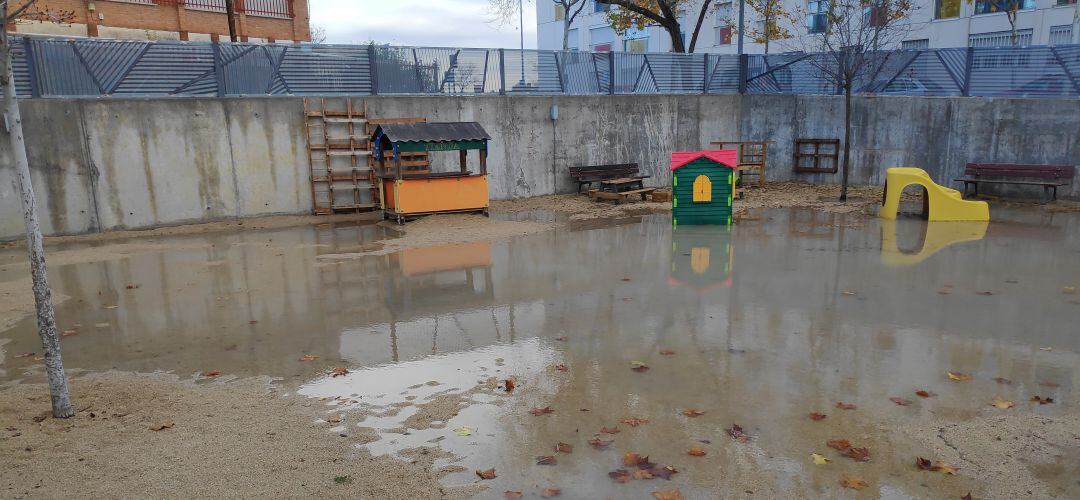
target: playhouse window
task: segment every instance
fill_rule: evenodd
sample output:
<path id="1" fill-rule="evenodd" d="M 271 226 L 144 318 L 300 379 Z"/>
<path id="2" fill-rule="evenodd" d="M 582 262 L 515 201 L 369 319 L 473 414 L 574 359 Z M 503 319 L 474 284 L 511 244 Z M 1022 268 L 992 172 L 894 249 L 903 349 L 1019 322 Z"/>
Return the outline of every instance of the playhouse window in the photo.
<path id="1" fill-rule="evenodd" d="M 693 186 L 693 202 L 712 202 L 712 191 L 711 180 L 705 175 L 698 175 L 695 180 Z"/>

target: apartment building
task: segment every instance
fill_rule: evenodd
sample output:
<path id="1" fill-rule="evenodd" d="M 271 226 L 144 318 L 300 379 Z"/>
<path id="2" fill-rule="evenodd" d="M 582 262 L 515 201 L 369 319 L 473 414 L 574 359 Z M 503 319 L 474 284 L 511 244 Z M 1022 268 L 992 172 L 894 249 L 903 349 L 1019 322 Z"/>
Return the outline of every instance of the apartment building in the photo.
<path id="1" fill-rule="evenodd" d="M 131 39 L 228 40 L 229 33 L 225 0 L 49 0 L 41 3 L 54 11 L 74 12 L 74 21 L 65 24 L 20 20 L 7 26 L 8 31 L 18 33 Z M 310 41 L 308 0 L 234 0 L 235 28 L 239 41 L 265 42 L 288 41 Z"/>
<path id="2" fill-rule="evenodd" d="M 1012 36 L 1006 13 L 994 11 L 992 3 L 986 0 L 915 0 L 916 7 L 909 20 L 909 30 L 901 44 L 902 48 L 934 48 L 1009 45 Z M 608 24 L 606 12 L 611 6 L 588 0 L 583 10 L 574 21 L 569 31 L 569 48 L 576 50 L 642 52 L 669 52 L 672 45 L 668 33 L 655 25 L 641 30 L 632 29 L 620 37 Z M 1054 45 L 1077 43 L 1080 33 L 1075 33 L 1074 17 L 1077 11 L 1077 0 L 1019 0 L 1024 3 L 1017 15 L 1018 43 L 1022 45 Z M 737 41 L 729 21 L 737 18 L 738 0 L 721 0 L 713 9 L 701 29 L 695 51 L 726 54 L 737 53 Z M 538 49 L 557 50 L 562 48 L 565 11 L 550 0 L 537 0 Z M 784 0 L 788 11 L 824 12 L 828 0 Z M 804 35 L 824 28 L 825 14 L 806 15 L 805 25 L 794 27 Z M 681 23 L 687 31 L 694 25 L 699 11 L 700 3 L 689 9 Z M 748 37 L 744 42 L 745 53 L 765 53 L 765 45 L 751 42 Z M 745 22 L 747 26 L 763 22 L 748 5 L 745 10 Z M 795 48 L 782 42 L 772 42 L 769 53 L 789 51 Z M 683 35 L 688 46 L 691 33 L 687 32 Z"/>

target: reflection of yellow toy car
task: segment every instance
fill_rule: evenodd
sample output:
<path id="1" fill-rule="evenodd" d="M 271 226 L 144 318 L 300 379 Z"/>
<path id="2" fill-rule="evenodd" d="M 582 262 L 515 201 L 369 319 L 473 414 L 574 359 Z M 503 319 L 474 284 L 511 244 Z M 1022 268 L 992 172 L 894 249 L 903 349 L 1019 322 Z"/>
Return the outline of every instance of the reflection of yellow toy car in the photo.
<path id="1" fill-rule="evenodd" d="M 896 218 L 902 191 L 909 185 L 919 185 L 925 189 L 926 197 L 924 201 L 926 215 L 929 221 L 989 221 L 989 212 L 987 202 L 963 200 L 959 191 L 936 184 L 923 169 L 909 167 L 896 167 L 887 169 L 883 203 L 879 211 L 879 217 L 891 220 Z"/>
<path id="2" fill-rule="evenodd" d="M 920 245 L 916 248 L 901 248 L 897 236 L 895 220 L 883 220 L 881 230 L 881 260 L 884 265 L 891 266 L 905 266 L 920 263 L 935 253 L 955 243 L 980 240 L 984 237 L 989 223 L 984 221 L 929 222 L 925 223 Z"/>

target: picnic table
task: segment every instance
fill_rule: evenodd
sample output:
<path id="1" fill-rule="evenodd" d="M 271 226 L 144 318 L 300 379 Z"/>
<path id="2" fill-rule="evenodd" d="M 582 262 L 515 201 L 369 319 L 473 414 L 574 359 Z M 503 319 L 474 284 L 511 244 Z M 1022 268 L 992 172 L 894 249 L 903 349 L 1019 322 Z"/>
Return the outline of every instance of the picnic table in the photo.
<path id="1" fill-rule="evenodd" d="M 646 200 L 647 195 L 655 191 L 655 188 L 645 188 L 642 181 L 649 176 L 634 176 L 600 181 L 601 186 L 600 189 L 589 192 L 594 199 L 613 200 L 620 203 L 635 195 L 640 195 L 642 201 Z"/>

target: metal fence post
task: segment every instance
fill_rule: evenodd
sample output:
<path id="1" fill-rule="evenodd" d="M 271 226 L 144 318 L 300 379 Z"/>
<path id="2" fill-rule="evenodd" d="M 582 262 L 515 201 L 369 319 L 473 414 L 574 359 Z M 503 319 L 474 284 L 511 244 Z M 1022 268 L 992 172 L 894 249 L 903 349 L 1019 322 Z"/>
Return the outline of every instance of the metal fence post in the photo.
<path id="1" fill-rule="evenodd" d="M 217 89 L 217 97 L 223 97 L 226 95 L 225 80 L 224 70 L 223 66 L 220 46 L 220 42 L 212 42 L 213 62 L 213 68 Z"/>
<path id="2" fill-rule="evenodd" d="M 972 79 L 972 73 L 974 53 L 974 47 L 967 47 L 964 76 L 964 85 L 962 95 L 965 96 L 970 96 Z"/>
<path id="3" fill-rule="evenodd" d="M 607 52 L 608 57 L 609 71 L 609 94 L 614 95 L 616 86 L 615 81 L 616 76 L 615 73 L 615 52 Z"/>
<path id="4" fill-rule="evenodd" d="M 371 85 L 371 95 L 378 95 L 378 80 L 377 57 L 377 51 L 373 42 L 368 48 L 369 70 Z"/>
<path id="5" fill-rule="evenodd" d="M 26 61 L 31 97 L 37 98 L 41 96 L 41 92 L 34 58 L 33 45 L 33 40 L 27 36 L 23 36 L 24 57 Z"/>
<path id="6" fill-rule="evenodd" d="M 500 86 L 499 95 L 505 95 L 506 91 L 505 57 L 504 49 L 500 48 L 499 51 L 499 60 L 500 82 Z"/>
<path id="7" fill-rule="evenodd" d="M 738 93 L 745 94 L 747 89 L 748 67 L 748 54 L 739 54 L 739 62 Z"/>

